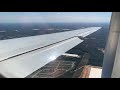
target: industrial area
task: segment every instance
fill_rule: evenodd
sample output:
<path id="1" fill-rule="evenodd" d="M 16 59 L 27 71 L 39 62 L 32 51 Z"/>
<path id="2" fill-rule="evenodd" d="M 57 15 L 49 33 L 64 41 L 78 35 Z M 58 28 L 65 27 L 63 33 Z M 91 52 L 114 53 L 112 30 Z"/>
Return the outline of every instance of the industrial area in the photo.
<path id="1" fill-rule="evenodd" d="M 101 72 L 102 68 L 100 67 L 88 65 L 88 63 L 90 56 L 88 53 L 86 53 L 82 56 L 74 54 L 68 54 L 66 53 L 62 55 L 55 60 L 47 64 L 27 77 L 28 78 L 90 78 L 95 77 L 97 78 L 100 77 Z M 97 77 L 95 74 L 96 71 L 97 75 Z"/>

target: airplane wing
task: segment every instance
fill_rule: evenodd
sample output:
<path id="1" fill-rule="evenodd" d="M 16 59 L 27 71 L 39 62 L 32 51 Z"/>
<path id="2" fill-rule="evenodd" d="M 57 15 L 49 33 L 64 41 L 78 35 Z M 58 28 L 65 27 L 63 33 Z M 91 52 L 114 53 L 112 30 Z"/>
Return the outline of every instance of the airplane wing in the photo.
<path id="1" fill-rule="evenodd" d="M 57 33 L 49 34 L 35 36 L 20 38 L 4 40 L 0 40 L 0 74 L 5 77 L 10 78 L 23 78 L 31 74 L 32 73 L 45 65 L 55 59 L 59 56 L 63 54 L 67 51 L 74 47 L 80 43 L 84 40 L 78 37 L 83 37 L 83 38 L 91 34 L 100 29 L 102 28 L 100 27 L 91 27 L 87 28 L 81 29 L 69 31 Z"/>

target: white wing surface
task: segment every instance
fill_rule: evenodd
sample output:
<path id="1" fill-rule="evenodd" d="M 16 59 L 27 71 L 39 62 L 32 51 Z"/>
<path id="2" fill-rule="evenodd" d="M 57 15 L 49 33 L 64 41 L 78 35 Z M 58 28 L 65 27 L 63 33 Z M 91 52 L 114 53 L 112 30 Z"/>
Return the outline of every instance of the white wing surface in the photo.
<path id="1" fill-rule="evenodd" d="M 88 28 L 75 30 L 63 32 L 50 34 L 41 35 L 28 37 L 12 39 L 5 40 L 1 40 L 0 43 L 0 74 L 4 76 L 4 77 L 13 78 L 23 78 L 27 76 L 45 65 L 51 61 L 55 59 L 59 56 L 77 45 L 82 42 L 84 41 L 78 37 L 80 36 L 85 37 L 93 33 L 101 28 L 102 27 L 90 27 Z"/>

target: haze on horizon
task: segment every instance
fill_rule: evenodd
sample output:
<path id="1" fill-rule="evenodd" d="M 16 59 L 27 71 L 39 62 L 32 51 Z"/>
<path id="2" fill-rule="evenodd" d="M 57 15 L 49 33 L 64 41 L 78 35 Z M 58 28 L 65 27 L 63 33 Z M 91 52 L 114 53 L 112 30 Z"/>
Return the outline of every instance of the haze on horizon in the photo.
<path id="1" fill-rule="evenodd" d="M 75 23 L 109 23 L 110 21 L 111 16 L 111 12 L 0 12 L 0 23 L 62 23 L 60 22 L 65 23 L 72 23 L 70 22 Z"/>

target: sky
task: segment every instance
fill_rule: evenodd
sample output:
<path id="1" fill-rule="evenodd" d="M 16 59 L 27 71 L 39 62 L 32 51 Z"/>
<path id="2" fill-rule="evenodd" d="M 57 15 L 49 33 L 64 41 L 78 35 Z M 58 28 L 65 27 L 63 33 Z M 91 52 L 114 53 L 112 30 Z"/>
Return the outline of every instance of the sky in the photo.
<path id="1" fill-rule="evenodd" d="M 0 12 L 0 23 L 57 23 L 61 22 L 68 23 L 80 23 L 78 22 L 83 23 L 109 23 L 110 21 L 111 16 L 111 12 Z"/>

